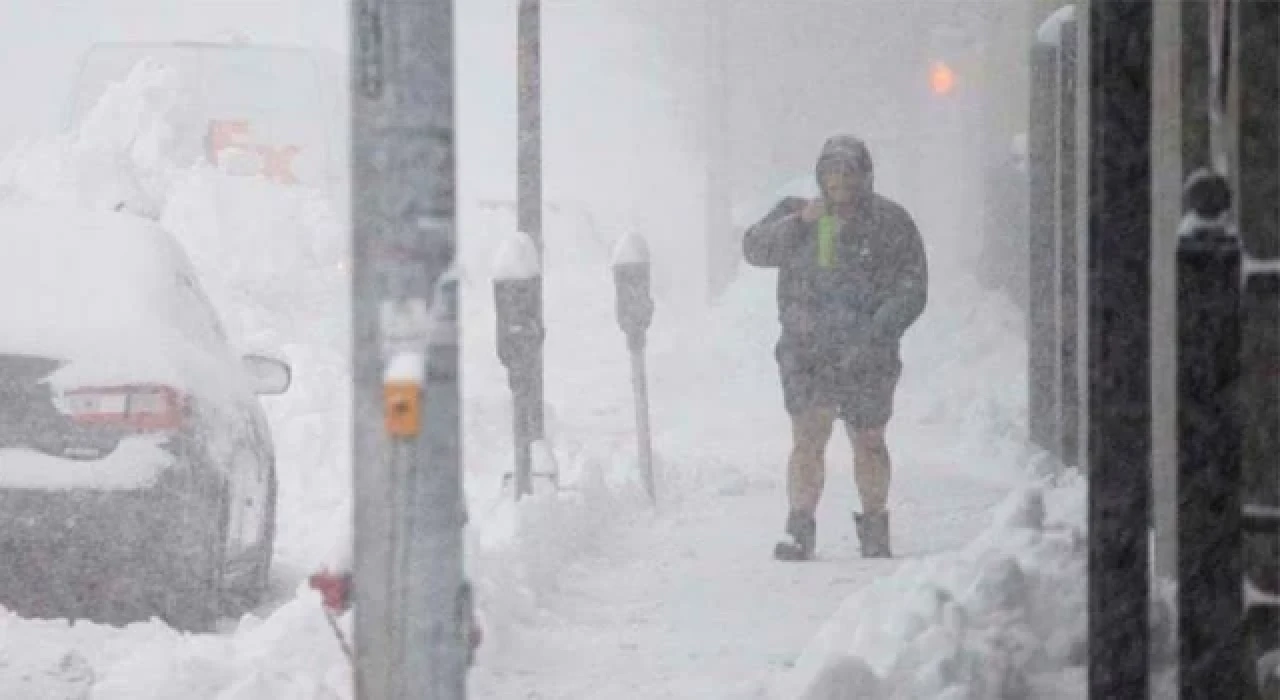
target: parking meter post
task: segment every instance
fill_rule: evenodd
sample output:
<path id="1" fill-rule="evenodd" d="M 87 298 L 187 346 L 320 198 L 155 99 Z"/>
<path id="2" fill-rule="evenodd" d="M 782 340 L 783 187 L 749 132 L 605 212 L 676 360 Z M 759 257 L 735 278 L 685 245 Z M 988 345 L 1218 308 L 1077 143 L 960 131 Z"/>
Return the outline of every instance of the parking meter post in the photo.
<path id="1" fill-rule="evenodd" d="M 536 248 L 540 260 L 545 247 L 543 232 L 543 212 L 545 201 L 543 189 L 542 62 L 541 0 L 519 0 L 517 12 L 517 123 L 518 132 L 517 155 L 517 227 L 530 236 Z M 545 438 L 544 423 L 544 367 L 541 344 L 538 344 L 527 370 L 526 389 L 531 398 L 527 404 L 526 424 L 530 442 Z M 542 317 L 542 278 L 538 275 L 537 316 Z"/>
<path id="2" fill-rule="evenodd" d="M 515 500 L 531 494 L 533 472 L 532 443 L 540 438 L 537 405 L 540 400 L 539 382 L 545 333 L 542 316 L 542 278 L 538 251 L 531 237 L 523 233 L 517 233 L 505 242 L 499 253 L 494 280 L 494 289 L 497 350 L 499 359 L 507 370 L 512 396 L 512 419 L 514 462 Z"/>
<path id="3" fill-rule="evenodd" d="M 1242 322 L 1240 241 L 1227 226 L 1232 194 L 1224 177 L 1203 170 L 1191 175 L 1186 188 L 1188 211 L 1181 227 L 1177 253 L 1177 279 L 1178 581 L 1180 698 L 1245 697 L 1242 619 L 1243 615 L 1241 501 L 1242 434 L 1237 413 Z"/>
<path id="4" fill-rule="evenodd" d="M 633 235 L 621 239 L 614 255 L 613 269 L 616 293 L 615 301 L 618 323 L 625 336 L 630 356 L 638 447 L 638 460 L 642 478 L 651 501 L 656 503 L 656 486 L 653 472 L 645 349 L 647 332 L 651 324 L 654 308 L 651 292 L 651 269 L 649 252 L 644 240 Z"/>

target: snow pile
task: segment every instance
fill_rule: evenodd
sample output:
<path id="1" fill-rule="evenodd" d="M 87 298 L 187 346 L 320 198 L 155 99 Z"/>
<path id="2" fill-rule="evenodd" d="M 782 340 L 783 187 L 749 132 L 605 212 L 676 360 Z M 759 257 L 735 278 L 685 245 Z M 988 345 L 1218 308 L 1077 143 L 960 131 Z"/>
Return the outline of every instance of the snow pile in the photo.
<path id="1" fill-rule="evenodd" d="M 905 562 L 891 575 L 850 596 L 809 645 L 790 672 L 756 697 L 818 699 L 855 697 L 898 698 L 983 698 L 1032 697 L 1035 678 L 1080 666 L 1086 662 L 1087 542 L 1084 523 L 1086 483 L 1073 472 L 1056 484 L 1048 482 L 1013 492 L 996 511 L 990 528 L 961 551 L 924 560 Z M 1154 637 L 1158 657 L 1167 657 L 1172 648 L 1171 601 L 1167 592 L 1153 603 Z M 851 692 L 850 682 L 863 692 Z"/>
<path id="2" fill-rule="evenodd" d="M 560 578 L 574 561 L 598 551 L 615 529 L 644 508 L 644 497 L 639 485 L 624 475 L 633 467 L 623 458 L 602 458 L 585 449 L 560 451 L 567 468 L 562 475 L 562 490 L 554 490 L 546 480 L 536 479 L 534 494 L 515 503 L 506 490 L 503 498 L 479 514 L 468 534 L 469 573 L 475 586 L 485 629 L 485 642 L 479 653 L 479 663 L 483 665 L 487 657 L 509 651 L 514 626 L 537 624 L 546 594 L 555 590 Z M 535 472 L 542 471 L 546 458 L 535 461 Z"/>
<path id="3" fill-rule="evenodd" d="M 154 215 L 161 209 L 177 167 L 170 157 L 176 135 L 168 119 L 180 100 L 178 76 L 173 70 L 147 60 L 135 67 L 126 80 L 112 85 L 75 131 L 50 140 L 20 146 L 0 167 L 0 190 L 10 189 L 65 204 L 93 209 L 114 209 L 122 203 L 141 214 Z"/>
<path id="4" fill-rule="evenodd" d="M 307 590 L 263 620 L 249 615 L 240 623 L 235 635 L 184 635 L 156 621 L 138 623 L 121 628 L 56 620 L 25 620 L 0 611 L 0 684 L 6 697 L 43 698 L 83 698 L 87 700 L 165 700 L 182 697 L 215 700 L 244 700 L 266 698 L 332 700 L 349 697 L 346 660 L 319 608 L 318 595 Z"/>
<path id="5" fill-rule="evenodd" d="M 943 258 L 930 259 L 932 266 L 928 306 L 918 322 L 906 334 L 902 343 L 903 367 L 893 425 L 910 425 L 913 439 L 927 447 L 936 461 L 978 476 L 995 464 L 1016 465 L 1021 468 L 1033 463 L 1027 428 L 1026 353 L 1024 322 L 1016 307 L 1001 294 L 981 288 L 970 274 L 948 269 Z M 944 376 L 945 384 L 936 384 Z"/>
<path id="6" fill-rule="evenodd" d="M 173 455 L 163 447 L 164 438 L 151 435 L 124 437 L 115 450 L 105 457 L 92 460 L 67 460 L 30 449 L 0 448 L 0 484 L 6 489 L 34 489 L 43 491 L 81 489 L 92 489 L 98 491 L 129 490 L 151 487 L 175 462 Z"/>

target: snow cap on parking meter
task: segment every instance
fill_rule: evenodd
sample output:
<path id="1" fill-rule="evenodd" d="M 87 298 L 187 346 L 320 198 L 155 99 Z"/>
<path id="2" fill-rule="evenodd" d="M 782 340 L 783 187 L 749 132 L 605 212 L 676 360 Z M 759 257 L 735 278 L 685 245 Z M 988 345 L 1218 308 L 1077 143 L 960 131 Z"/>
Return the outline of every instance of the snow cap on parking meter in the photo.
<path id="1" fill-rule="evenodd" d="M 537 248 L 531 236 L 525 232 L 516 231 L 504 240 L 495 257 L 494 268 L 494 277 L 498 280 L 515 280 L 535 278 L 541 275 L 541 265 Z"/>
<path id="2" fill-rule="evenodd" d="M 638 343 L 650 325 L 654 309 L 651 294 L 651 268 L 649 248 L 646 241 L 637 234 L 631 233 L 622 237 L 615 246 L 612 261 L 616 291 L 616 309 L 619 325 L 632 344 Z"/>
<path id="3" fill-rule="evenodd" d="M 1179 237 L 1212 235 L 1217 236 L 1227 236 L 1234 235 L 1234 231 L 1230 225 L 1230 212 L 1232 204 L 1232 194 L 1229 182 L 1223 175 L 1206 168 L 1199 168 L 1188 177 L 1183 193 L 1186 212 L 1179 228 Z"/>
<path id="4" fill-rule="evenodd" d="M 542 342 L 544 335 L 541 313 L 541 264 L 539 252 L 532 238 L 524 232 L 514 231 L 501 245 L 495 258 L 494 273 L 494 290 L 497 346 L 500 360 L 509 369 L 534 360 L 532 350 Z"/>

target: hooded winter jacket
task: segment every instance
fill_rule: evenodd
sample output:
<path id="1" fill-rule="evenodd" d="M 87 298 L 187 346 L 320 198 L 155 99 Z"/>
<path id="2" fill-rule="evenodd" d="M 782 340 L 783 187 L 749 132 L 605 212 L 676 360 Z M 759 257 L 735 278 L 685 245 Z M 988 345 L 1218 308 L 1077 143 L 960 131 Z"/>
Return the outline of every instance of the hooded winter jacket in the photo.
<path id="1" fill-rule="evenodd" d="M 900 338 L 923 311 L 927 297 L 927 264 L 920 234 L 910 215 L 900 205 L 874 192 L 871 154 L 860 140 L 850 136 L 834 136 L 825 143 L 815 170 L 820 171 L 830 160 L 842 160 L 864 174 L 865 190 L 858 195 L 854 216 L 835 230 L 833 245 L 820 243 L 819 222 L 805 223 L 800 216 L 806 200 L 788 197 L 744 234 L 744 258 L 753 266 L 778 269 L 777 302 L 782 331 L 779 347 L 834 362 L 843 362 L 852 354 L 887 354 L 897 363 Z"/>

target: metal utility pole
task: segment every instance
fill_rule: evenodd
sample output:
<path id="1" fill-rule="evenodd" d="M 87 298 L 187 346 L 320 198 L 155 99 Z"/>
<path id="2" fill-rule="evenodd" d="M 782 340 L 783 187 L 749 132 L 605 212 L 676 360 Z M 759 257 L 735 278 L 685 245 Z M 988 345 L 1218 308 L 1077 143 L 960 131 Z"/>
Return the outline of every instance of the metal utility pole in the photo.
<path id="1" fill-rule="evenodd" d="M 1151 486 L 1150 267 L 1151 239 L 1151 98 L 1153 7 L 1151 0 L 1111 0 L 1088 3 L 1090 111 L 1089 158 L 1087 336 L 1088 388 L 1087 392 L 1088 528 L 1089 698 L 1146 698 L 1149 691 L 1149 564 L 1148 531 Z"/>
<path id="2" fill-rule="evenodd" d="M 471 615 L 469 588 L 464 580 L 462 529 L 466 520 L 461 480 L 456 282 L 447 274 L 454 260 L 456 215 L 453 71 L 453 6 L 451 0 L 354 0 L 352 71 L 353 290 L 355 566 L 353 591 L 355 618 L 355 690 L 359 700 L 460 700 L 465 697 Z"/>
<path id="3" fill-rule="evenodd" d="M 518 49 L 518 187 L 517 204 L 518 230 L 532 237 L 541 258 L 544 247 L 542 224 L 543 193 L 542 188 L 541 41 L 541 0 L 520 0 L 517 19 Z M 533 442 L 544 439 L 544 365 L 542 343 L 533 348 L 531 382 L 532 410 L 528 417 L 527 435 Z M 542 310 L 541 276 L 539 277 L 536 316 L 544 317 Z"/>

